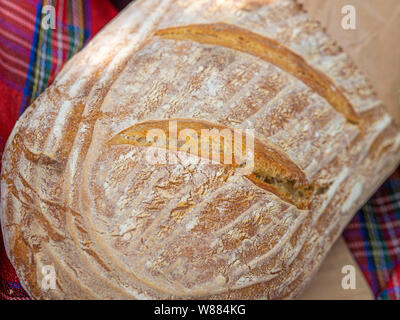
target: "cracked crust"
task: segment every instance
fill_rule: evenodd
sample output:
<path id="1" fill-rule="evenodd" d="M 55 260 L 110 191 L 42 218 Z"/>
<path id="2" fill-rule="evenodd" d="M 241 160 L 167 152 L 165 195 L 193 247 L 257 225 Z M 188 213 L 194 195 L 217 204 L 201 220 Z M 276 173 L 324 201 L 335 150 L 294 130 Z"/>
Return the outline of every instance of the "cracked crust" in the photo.
<path id="1" fill-rule="evenodd" d="M 7 252 L 25 289 L 35 299 L 173 299 L 196 298 L 219 299 L 292 298 L 306 286 L 334 242 L 353 215 L 400 162 L 400 131 L 374 93 L 369 83 L 348 57 L 294 1 L 206 0 L 139 0 L 126 9 L 66 64 L 51 86 L 29 107 L 16 124 L 4 152 L 1 179 L 1 223 Z M 269 160 L 256 166 L 254 179 L 236 174 L 234 168 L 178 150 L 166 150 L 179 155 L 177 164 L 153 166 L 147 162 L 145 150 L 153 147 L 128 142 L 123 134 L 137 135 L 141 123 L 161 124 L 168 119 L 185 119 L 186 127 L 195 128 L 207 123 L 230 129 L 254 129 L 258 147 Z M 227 40 L 221 45 L 211 41 L 194 41 L 188 38 L 168 39 L 160 35 L 166 30 L 183 30 L 206 25 L 213 31 L 216 23 L 230 30 L 230 35 L 240 34 L 268 39 L 286 48 L 283 55 L 288 58 L 295 56 L 306 64 L 306 70 L 321 77 L 344 103 L 331 101 L 324 90 L 296 75 L 294 69 L 285 68 L 281 60 L 269 60 L 229 45 Z M 319 186 L 303 207 L 284 198 L 283 192 L 299 192 L 299 186 Z M 57 278 L 56 290 L 43 290 L 41 267 L 45 265 L 54 265 Z M 293 184 L 270 173 L 283 167 Z M 275 185 L 279 190 L 267 189 Z"/>

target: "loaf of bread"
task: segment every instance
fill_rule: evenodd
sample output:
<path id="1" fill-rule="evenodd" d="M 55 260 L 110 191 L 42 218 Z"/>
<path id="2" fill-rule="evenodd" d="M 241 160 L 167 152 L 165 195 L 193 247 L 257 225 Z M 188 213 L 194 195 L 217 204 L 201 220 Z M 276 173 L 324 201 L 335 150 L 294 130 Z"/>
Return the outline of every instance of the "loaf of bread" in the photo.
<path id="1" fill-rule="evenodd" d="M 7 253 L 26 291 L 35 299 L 277 299 L 296 297 L 309 282 L 334 242 L 353 215 L 397 166 L 400 159 L 400 130 L 376 96 L 369 83 L 339 46 L 292 0 L 139 0 L 127 8 L 66 64 L 53 83 L 22 115 L 9 138 L 4 154 L 1 178 L 1 223 Z M 242 144 L 234 146 L 245 155 L 229 161 L 223 152 L 227 144 L 207 147 L 224 157 L 217 159 L 193 153 L 204 141 L 196 138 L 162 144 L 147 139 L 153 129 L 165 132 L 168 142 L 173 134 L 217 129 L 231 135 L 241 131 Z M 164 163 L 150 161 L 149 152 L 170 159 Z M 54 270 L 55 286 L 46 285 L 48 270 Z M 242 170 L 251 159 L 251 171 Z M 185 147 L 188 141 L 195 141 L 190 150 Z"/>

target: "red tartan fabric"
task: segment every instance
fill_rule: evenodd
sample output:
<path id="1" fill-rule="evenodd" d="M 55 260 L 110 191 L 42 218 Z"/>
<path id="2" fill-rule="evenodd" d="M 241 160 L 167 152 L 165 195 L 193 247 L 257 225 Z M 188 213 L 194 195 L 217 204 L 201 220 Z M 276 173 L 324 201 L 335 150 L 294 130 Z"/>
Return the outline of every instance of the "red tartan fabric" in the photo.
<path id="1" fill-rule="evenodd" d="M 348 246 L 359 265 L 367 280 L 374 294 L 377 299 L 383 299 L 400 300 L 400 168 L 398 168 L 387 180 L 375 194 L 357 214 L 349 224 L 343 234 Z"/>

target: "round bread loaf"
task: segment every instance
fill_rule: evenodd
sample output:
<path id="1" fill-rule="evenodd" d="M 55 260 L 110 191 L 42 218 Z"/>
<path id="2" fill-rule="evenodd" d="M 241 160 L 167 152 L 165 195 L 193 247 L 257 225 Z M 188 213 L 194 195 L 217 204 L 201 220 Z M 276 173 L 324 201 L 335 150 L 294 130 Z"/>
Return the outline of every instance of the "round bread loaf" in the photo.
<path id="1" fill-rule="evenodd" d="M 290 298 L 296 296 L 307 284 L 334 242 L 353 215 L 396 167 L 400 159 L 400 130 L 376 97 L 369 83 L 347 56 L 293 0 L 228 0 L 222 1 L 200 0 L 142 0 L 129 6 L 64 67 L 53 83 L 22 115 L 7 142 L 1 176 L 1 223 L 7 253 L 24 287 L 33 299 L 219 299 Z M 211 149 L 221 156 L 217 159 L 196 153 L 209 138 L 203 139 L 202 132 L 214 129 L 227 135 Z M 241 142 L 232 148 L 244 156 L 229 160 L 225 153 L 227 137 L 234 136 L 240 131 Z M 164 132 L 166 144 L 157 144 L 147 138 L 154 132 Z M 251 170 L 241 170 L 251 163 Z M 193 148 L 187 149 L 189 139 Z"/>

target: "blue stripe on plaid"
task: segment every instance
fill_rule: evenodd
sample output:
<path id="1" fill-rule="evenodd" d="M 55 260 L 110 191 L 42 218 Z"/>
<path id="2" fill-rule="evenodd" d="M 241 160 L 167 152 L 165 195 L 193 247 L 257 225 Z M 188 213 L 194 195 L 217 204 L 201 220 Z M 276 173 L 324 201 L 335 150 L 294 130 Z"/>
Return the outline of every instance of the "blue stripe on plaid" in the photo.
<path id="1" fill-rule="evenodd" d="M 19 282 L 14 282 L 5 280 L 0 277 L 0 300 L 6 299 L 7 300 L 30 300 L 29 296 L 28 296 L 23 288 Z"/>
<path id="2" fill-rule="evenodd" d="M 34 67 L 36 60 L 36 56 L 37 46 L 39 38 L 39 34 L 41 23 L 42 7 L 42 3 L 40 0 L 37 5 L 35 22 L 34 31 L 32 42 L 32 47 L 31 49 L 29 63 L 26 81 L 19 113 L 20 116 L 24 112 L 30 101 L 32 92 L 31 81 L 35 72 Z"/>
<path id="3" fill-rule="evenodd" d="M 50 75 L 52 71 L 53 65 L 50 58 L 53 52 L 52 35 L 52 30 L 43 30 L 41 27 L 43 1 L 39 1 L 37 5 L 35 23 L 28 69 L 24 88 L 22 101 L 20 106 L 19 115 L 23 113 L 27 106 L 31 104 L 33 100 L 37 98 L 48 85 Z M 83 25 L 64 24 L 70 39 L 69 45 L 67 46 L 68 50 L 67 60 L 71 57 L 85 45 L 90 37 L 91 33 L 91 24 L 90 5 L 89 1 L 81 1 L 83 10 L 77 9 L 84 17 Z M 77 5 L 77 2 L 70 2 L 69 5 Z M 58 60 L 61 57 L 57 56 Z"/>
<path id="4" fill-rule="evenodd" d="M 377 300 L 390 300 L 392 296 L 399 297 L 400 297 L 400 287 L 397 286 L 397 287 L 388 288 L 384 290 L 377 296 Z"/>
<path id="5" fill-rule="evenodd" d="M 364 246 L 364 250 L 367 252 L 372 252 L 371 245 L 371 243 L 367 240 L 369 239 L 368 232 L 366 228 L 361 228 L 361 232 L 363 239 Z M 367 256 L 367 265 L 368 271 L 372 272 L 375 271 L 375 265 L 374 260 L 372 254 Z M 375 278 L 370 278 L 370 284 L 374 293 L 377 289 L 378 291 L 379 285 L 378 283 L 377 283 Z M 360 211 L 357 216 L 359 220 L 362 223 L 359 225 L 366 225 L 364 216 Z M 365 266 L 361 268 L 365 270 Z"/>
<path id="6" fill-rule="evenodd" d="M 89 39 L 91 34 L 92 34 L 91 25 L 92 25 L 91 12 L 91 6 L 90 1 L 83 1 L 83 10 L 86 21 L 85 24 L 84 36 L 85 38 L 84 43 L 86 44 Z"/>
<path id="7" fill-rule="evenodd" d="M 343 234 L 360 267 L 371 287 L 374 294 L 377 299 L 400 299 L 400 275 L 399 271 L 400 257 L 400 168 L 395 172 L 357 214 L 349 225 L 345 230 Z M 363 246 L 357 245 L 362 242 Z"/>
<path id="8" fill-rule="evenodd" d="M 23 288 L 19 282 L 12 282 L 8 281 L 9 288 L 10 287 L 14 289 L 22 289 L 23 291 Z"/>

